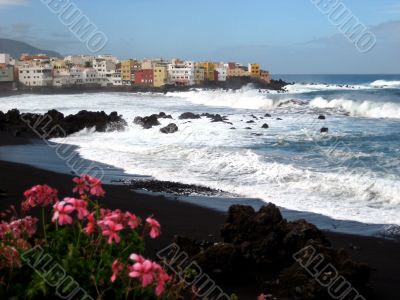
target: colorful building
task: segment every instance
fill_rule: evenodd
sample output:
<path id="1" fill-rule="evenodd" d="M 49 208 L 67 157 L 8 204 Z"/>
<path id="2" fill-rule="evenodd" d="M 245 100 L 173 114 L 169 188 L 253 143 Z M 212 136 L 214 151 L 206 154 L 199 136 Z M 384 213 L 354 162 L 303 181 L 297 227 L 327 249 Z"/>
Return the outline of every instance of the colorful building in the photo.
<path id="1" fill-rule="evenodd" d="M 167 67 L 165 66 L 155 66 L 153 70 L 154 75 L 153 78 L 154 79 L 153 83 L 154 87 L 161 87 L 167 84 L 168 80 L 168 74 Z"/>
<path id="2" fill-rule="evenodd" d="M 207 81 L 214 81 L 215 79 L 215 68 L 216 64 L 212 62 L 201 62 L 196 65 L 204 69 L 204 80 Z"/>
<path id="3" fill-rule="evenodd" d="M 197 85 L 201 85 L 201 83 L 203 83 L 205 79 L 205 71 L 203 67 L 198 67 L 200 66 L 195 65 L 194 72 L 194 83 Z"/>
<path id="4" fill-rule="evenodd" d="M 264 81 L 264 82 L 269 84 L 271 81 L 270 75 L 269 71 L 266 71 L 262 70 L 261 73 L 261 80 Z"/>
<path id="5" fill-rule="evenodd" d="M 254 64 L 249 64 L 248 67 L 249 76 L 255 78 L 260 78 L 261 71 L 260 64 L 258 64 L 252 63 Z"/>
<path id="6" fill-rule="evenodd" d="M 135 73 L 136 71 L 141 69 L 141 63 L 136 60 L 130 59 L 121 62 L 121 76 L 123 84 L 128 85 L 135 81 Z"/>
<path id="7" fill-rule="evenodd" d="M 227 77 L 248 77 L 249 75 L 248 68 L 237 64 L 231 65 L 230 63 L 229 66 L 227 70 Z"/>
<path id="8" fill-rule="evenodd" d="M 143 69 L 141 70 L 137 70 L 135 74 L 135 85 L 142 86 L 153 86 L 154 78 L 154 73 L 153 69 Z"/>

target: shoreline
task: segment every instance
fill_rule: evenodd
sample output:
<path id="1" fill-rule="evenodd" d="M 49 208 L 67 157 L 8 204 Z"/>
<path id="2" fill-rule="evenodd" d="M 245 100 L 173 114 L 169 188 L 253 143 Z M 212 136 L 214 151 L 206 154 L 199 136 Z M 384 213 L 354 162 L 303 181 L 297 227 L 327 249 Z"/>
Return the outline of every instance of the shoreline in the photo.
<path id="1" fill-rule="evenodd" d="M 93 93 L 116 93 L 120 92 L 125 93 L 163 93 L 165 94 L 169 92 L 186 92 L 194 89 L 215 90 L 223 89 L 224 90 L 238 90 L 250 84 L 254 86 L 257 89 L 264 89 L 274 91 L 279 91 L 283 92 L 285 86 L 291 84 L 280 80 L 271 80 L 271 83 L 267 84 L 267 83 L 249 78 L 233 78 L 225 82 L 213 82 L 215 81 L 205 82 L 200 85 L 183 86 L 167 85 L 161 87 L 143 86 L 110 86 L 106 87 L 96 86 L 88 86 L 82 85 L 59 87 L 22 87 L 20 86 L 14 89 L 10 89 L 0 90 L 0 97 L 8 97 L 28 94 L 37 95 L 43 95 L 64 94 L 68 95 L 72 94 Z"/>
<path id="2" fill-rule="evenodd" d="M 108 207 L 131 211 L 143 218 L 153 214 L 161 222 L 163 233 L 159 239 L 149 242 L 146 254 L 152 257 L 159 250 L 169 245 L 174 235 L 188 236 L 195 239 L 202 240 L 221 241 L 220 230 L 226 218 L 226 214 L 217 210 L 175 199 L 168 199 L 161 195 L 133 191 L 129 185 L 112 185 L 105 184 L 107 194 L 103 204 Z M 400 242 L 374 237 L 369 237 L 323 231 L 334 247 L 344 248 L 355 260 L 369 264 L 372 269 L 371 283 L 373 290 L 372 295 L 367 299 L 397 299 L 397 284 L 400 280 Z M 57 173 L 40 169 L 23 164 L 2 161 L 0 157 L 0 187 L 8 192 L 5 198 L 0 199 L 0 209 L 5 209 L 8 205 L 19 203 L 25 190 L 36 184 L 48 184 L 58 189 L 63 197 L 71 194 L 73 175 Z M 227 291 L 236 293 L 240 299 L 255 299 L 257 287 L 250 283 L 245 283 L 233 286 L 223 286 Z M 0 146 L 11 145 L 22 145 L 30 143 L 31 137 L 14 137 L 10 134 L 0 133 Z"/>
<path id="3" fill-rule="evenodd" d="M 161 178 L 156 178 L 149 175 L 128 174 L 121 168 L 84 158 L 78 153 L 77 146 L 66 144 L 60 144 L 46 140 L 46 143 L 29 133 L 23 133 L 22 136 L 15 137 L 9 132 L 0 132 L 0 160 L 29 166 L 41 170 L 66 175 L 75 175 L 90 170 L 102 170 L 102 180 L 105 184 L 125 186 L 138 193 L 153 196 L 161 196 L 168 200 L 177 200 L 200 207 L 213 210 L 224 214 L 228 212 L 230 206 L 240 204 L 252 206 L 256 211 L 268 203 L 261 199 L 244 197 L 225 190 L 215 190 L 205 186 L 166 181 Z M 301 211 L 279 207 L 283 216 L 291 222 L 302 218 L 315 225 L 324 232 L 386 239 L 400 241 L 400 236 L 397 227 L 395 233 L 384 231 L 389 224 L 371 224 L 348 220 L 340 220 L 324 215 L 307 211 Z M 57 152 L 64 153 L 67 161 L 58 156 Z"/>

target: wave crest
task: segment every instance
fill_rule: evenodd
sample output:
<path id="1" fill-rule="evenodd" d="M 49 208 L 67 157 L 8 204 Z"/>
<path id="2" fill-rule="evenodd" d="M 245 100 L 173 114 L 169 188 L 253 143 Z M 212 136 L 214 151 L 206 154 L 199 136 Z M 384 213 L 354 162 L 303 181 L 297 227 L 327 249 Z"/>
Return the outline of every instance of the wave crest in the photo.
<path id="1" fill-rule="evenodd" d="M 352 116 L 364 117 L 373 118 L 400 118 L 400 104 L 389 102 L 358 101 L 345 99 L 336 99 L 328 100 L 321 97 L 317 97 L 310 102 L 310 106 L 316 108 L 324 108 L 335 109 L 343 111 L 350 114 Z"/>

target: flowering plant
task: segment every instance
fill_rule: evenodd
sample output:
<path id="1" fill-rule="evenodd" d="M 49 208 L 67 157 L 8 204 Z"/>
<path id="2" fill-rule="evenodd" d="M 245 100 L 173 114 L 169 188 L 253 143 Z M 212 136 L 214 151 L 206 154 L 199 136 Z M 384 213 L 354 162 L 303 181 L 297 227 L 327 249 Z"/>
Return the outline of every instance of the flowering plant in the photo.
<path id="1" fill-rule="evenodd" d="M 151 216 L 144 221 L 132 213 L 102 208 L 99 204 L 100 198 L 105 196 L 101 181 L 88 175 L 73 178 L 75 185 L 73 189 L 74 197 L 59 198 L 58 191 L 46 185 L 36 185 L 24 193 L 25 199 L 21 205 L 23 215 L 40 207 L 42 220 L 40 226 L 37 219 L 31 216 L 19 217 L 14 207 L 1 215 L 3 219 L 10 214 L 14 215 L 7 221 L 1 220 L 0 226 L 0 298 L 36 299 L 51 298 L 54 293 L 58 295 L 70 293 L 74 297 L 83 292 L 87 295 L 81 299 L 156 299 L 160 297 L 171 299 L 177 299 L 177 288 L 172 288 L 174 281 L 161 265 L 142 256 L 145 238 L 156 239 L 161 233 L 161 227 L 158 221 Z M 47 213 L 51 213 L 51 222 L 46 222 Z"/>

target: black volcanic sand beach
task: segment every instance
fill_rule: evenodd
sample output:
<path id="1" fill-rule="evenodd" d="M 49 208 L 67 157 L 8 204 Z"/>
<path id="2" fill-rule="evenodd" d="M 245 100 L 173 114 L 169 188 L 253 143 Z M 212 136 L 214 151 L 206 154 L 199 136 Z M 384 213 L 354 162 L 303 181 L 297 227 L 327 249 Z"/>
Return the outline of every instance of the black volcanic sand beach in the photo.
<path id="1" fill-rule="evenodd" d="M 104 206 L 111 208 L 131 211 L 143 218 L 153 214 L 162 224 L 162 236 L 156 240 L 147 243 L 146 255 L 154 257 L 156 252 L 170 244 L 173 236 L 180 235 L 198 239 L 204 239 L 216 241 L 220 240 L 220 230 L 225 220 L 225 214 L 209 209 L 179 201 L 168 200 L 162 196 L 157 196 L 133 192 L 128 186 L 116 185 L 106 185 L 105 189 L 107 194 L 104 200 Z M 372 294 L 368 295 L 367 299 L 380 299 L 384 300 L 399 299 L 400 285 L 400 242 L 377 238 L 357 236 L 325 232 L 334 247 L 344 248 L 351 255 L 354 260 L 367 263 L 372 268 L 371 279 Z M 72 182 L 72 176 L 55 173 L 41 170 L 24 165 L 0 161 L 0 189 L 6 190 L 7 194 L 4 198 L 0 198 L 0 209 L 5 209 L 11 204 L 17 204 L 21 201 L 23 192 L 30 187 L 37 184 L 47 184 L 58 189 L 61 196 L 71 196 Z M 236 284 L 232 287 L 222 286 L 226 292 L 234 293 L 238 295 L 240 299 L 256 299 L 257 293 L 256 287 L 249 283 L 242 284 Z M 6 133 L 0 133 L 0 145 L 12 145 L 28 143 L 29 139 L 21 137 L 16 138 Z"/>

